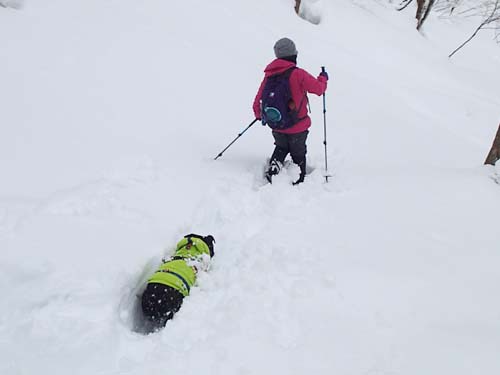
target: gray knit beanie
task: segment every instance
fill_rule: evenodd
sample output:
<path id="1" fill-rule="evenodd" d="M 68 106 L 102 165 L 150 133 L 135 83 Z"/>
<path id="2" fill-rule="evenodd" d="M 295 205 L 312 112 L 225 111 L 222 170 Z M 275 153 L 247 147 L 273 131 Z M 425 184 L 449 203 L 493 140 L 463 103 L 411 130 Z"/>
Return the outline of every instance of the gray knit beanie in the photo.
<path id="1" fill-rule="evenodd" d="M 276 58 L 281 58 L 285 57 L 294 56 L 298 54 L 296 47 L 294 43 L 291 39 L 287 38 L 282 38 L 276 42 L 274 46 L 274 50 Z"/>

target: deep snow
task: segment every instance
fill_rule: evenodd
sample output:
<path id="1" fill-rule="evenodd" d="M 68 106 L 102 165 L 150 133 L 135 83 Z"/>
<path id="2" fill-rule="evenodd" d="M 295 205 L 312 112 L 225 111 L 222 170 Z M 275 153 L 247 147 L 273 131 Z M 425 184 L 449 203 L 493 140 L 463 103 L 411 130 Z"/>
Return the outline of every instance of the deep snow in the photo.
<path id="1" fill-rule="evenodd" d="M 481 166 L 498 126 L 500 102 L 499 49 L 485 32 L 450 61 L 445 56 L 469 35 L 475 21 L 467 19 L 441 20 L 434 14 L 421 34 L 414 31 L 413 10 L 398 14 L 383 1 L 309 1 L 323 21 L 317 27 L 295 16 L 291 1 L 239 0 L 166 2 L 117 0 L 27 1 L 21 10 L 0 8 L 0 104 L 0 174 L 0 374 L 143 374 L 157 372 L 175 374 L 353 374 L 386 375 L 499 374 L 500 304 L 498 297 L 500 255 L 497 217 L 500 207 L 500 186 L 494 182 L 495 168 Z M 327 107 L 330 183 L 324 183 L 322 98 L 311 96 L 313 125 L 308 143 L 310 164 L 315 168 L 303 186 L 291 187 L 293 168 L 270 185 L 262 185 L 261 171 L 273 147 L 270 131 L 256 124 L 217 161 L 212 160 L 252 119 L 251 104 L 276 39 L 284 36 L 295 39 L 299 52 L 299 65 L 316 74 L 324 64 L 330 73 Z M 192 231 L 215 236 L 217 244 L 211 272 L 203 275 L 175 319 L 156 335 L 142 336 L 130 331 L 132 297 L 143 272 L 169 253 L 182 235 Z"/>

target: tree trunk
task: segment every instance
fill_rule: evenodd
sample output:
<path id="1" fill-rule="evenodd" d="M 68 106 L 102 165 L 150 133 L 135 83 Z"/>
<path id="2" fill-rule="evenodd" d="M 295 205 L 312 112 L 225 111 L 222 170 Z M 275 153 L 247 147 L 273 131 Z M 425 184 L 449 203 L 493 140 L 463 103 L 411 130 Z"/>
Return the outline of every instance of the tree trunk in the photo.
<path id="1" fill-rule="evenodd" d="M 425 21 L 429 15 L 432 8 L 435 2 L 435 0 L 417 0 L 418 7 L 416 16 L 417 22 L 417 30 L 421 30 L 420 29 Z"/>
<path id="2" fill-rule="evenodd" d="M 417 5 L 416 18 L 418 22 L 420 22 L 424 13 L 424 10 L 425 0 L 417 0 Z"/>
<path id="3" fill-rule="evenodd" d="M 298 15 L 299 13 L 301 2 L 301 0 L 295 0 L 295 11 Z"/>
<path id="4" fill-rule="evenodd" d="M 486 165 L 495 165 L 495 164 L 500 158 L 500 124 L 497 132 L 496 136 L 493 142 L 493 144 L 487 157 L 484 163 Z"/>

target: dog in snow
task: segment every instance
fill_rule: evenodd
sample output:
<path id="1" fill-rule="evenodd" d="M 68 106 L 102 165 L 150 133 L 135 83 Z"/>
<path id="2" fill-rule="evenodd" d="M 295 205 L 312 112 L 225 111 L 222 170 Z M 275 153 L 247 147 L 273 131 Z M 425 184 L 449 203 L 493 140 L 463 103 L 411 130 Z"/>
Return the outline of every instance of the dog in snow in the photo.
<path id="1" fill-rule="evenodd" d="M 162 260 L 162 263 L 157 270 L 148 280 L 146 288 L 141 297 L 141 305 L 143 314 L 149 326 L 149 331 L 155 331 L 164 327 L 168 320 L 172 319 L 174 315 L 180 308 L 185 297 L 189 295 L 191 289 L 195 283 L 198 272 L 208 270 L 211 258 L 214 256 L 214 239 L 212 235 L 202 236 L 195 234 L 188 234 L 177 244 L 175 252 L 170 258 Z"/>

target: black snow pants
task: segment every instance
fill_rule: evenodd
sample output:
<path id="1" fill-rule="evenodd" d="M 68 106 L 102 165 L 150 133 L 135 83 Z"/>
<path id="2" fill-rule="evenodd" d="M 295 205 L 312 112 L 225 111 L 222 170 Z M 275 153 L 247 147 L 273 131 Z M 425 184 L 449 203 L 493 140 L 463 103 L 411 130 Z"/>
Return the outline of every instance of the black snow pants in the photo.
<path id="1" fill-rule="evenodd" d="M 177 290 L 167 285 L 156 283 L 149 283 L 146 288 L 142 296 L 142 310 L 147 320 L 149 320 L 152 325 L 152 329 L 159 329 L 164 327 L 168 320 L 172 319 L 174 315 L 180 308 L 182 304 L 184 296 Z"/>
<path id="2" fill-rule="evenodd" d="M 271 162 L 274 160 L 279 161 L 282 165 L 289 152 L 294 163 L 298 165 L 300 169 L 300 179 L 303 181 L 306 171 L 306 156 L 307 150 L 306 141 L 309 131 L 307 130 L 303 132 L 292 134 L 287 134 L 274 131 L 272 133 L 275 140 L 275 148 L 271 158 Z"/>

